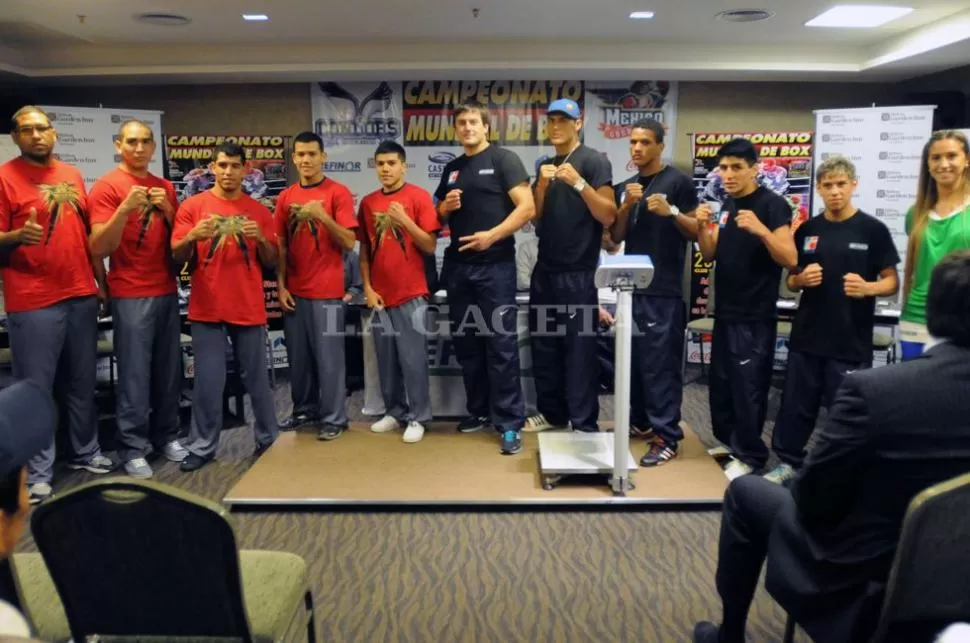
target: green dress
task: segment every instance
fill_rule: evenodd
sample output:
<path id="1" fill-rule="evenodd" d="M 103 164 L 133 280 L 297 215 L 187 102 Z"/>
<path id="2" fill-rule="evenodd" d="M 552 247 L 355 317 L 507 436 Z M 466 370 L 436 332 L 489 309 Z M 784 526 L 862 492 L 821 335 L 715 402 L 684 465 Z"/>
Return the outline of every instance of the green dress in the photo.
<path id="1" fill-rule="evenodd" d="M 961 211 L 943 219 L 930 218 L 924 232 L 918 257 L 913 274 L 912 284 L 901 315 L 902 321 L 926 325 L 925 309 L 932 270 L 941 259 L 951 252 L 962 249 L 970 249 L 970 203 L 966 203 Z M 906 233 L 911 233 L 914 208 L 909 208 L 906 217 Z"/>

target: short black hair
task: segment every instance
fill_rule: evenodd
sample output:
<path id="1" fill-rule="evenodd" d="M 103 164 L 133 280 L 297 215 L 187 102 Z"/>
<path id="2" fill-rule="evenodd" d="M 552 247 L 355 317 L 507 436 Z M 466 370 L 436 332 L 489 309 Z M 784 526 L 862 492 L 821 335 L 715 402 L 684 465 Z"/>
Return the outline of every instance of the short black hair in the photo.
<path id="1" fill-rule="evenodd" d="M 946 340 L 964 347 L 970 347 L 970 250 L 959 250 L 946 255 L 934 268 L 931 275 L 926 305 L 927 328 L 930 335 L 941 340 Z"/>
<path id="2" fill-rule="evenodd" d="M 220 153 L 228 157 L 239 157 L 244 164 L 246 161 L 246 156 L 244 148 L 237 143 L 229 142 L 228 141 L 218 144 L 213 148 L 211 158 L 210 160 L 214 163 Z"/>
<path id="3" fill-rule="evenodd" d="M 480 115 L 484 125 L 490 127 L 490 119 L 488 110 L 486 106 L 476 101 L 467 101 L 456 106 L 454 113 L 455 118 L 467 112 L 478 112 Z"/>
<path id="4" fill-rule="evenodd" d="M 643 129 L 648 130 L 654 133 L 656 143 L 663 143 L 664 141 L 665 129 L 662 123 L 652 118 L 642 118 L 633 124 L 631 131 L 634 129 Z"/>
<path id="5" fill-rule="evenodd" d="M 321 152 L 324 152 L 324 144 L 322 138 L 312 131 L 304 131 L 294 136 L 293 143 L 293 148 L 294 150 L 297 143 L 317 143 Z"/>
<path id="6" fill-rule="evenodd" d="M 17 468 L 0 478 L 0 512 L 7 514 L 15 514 L 20 508 L 21 478 L 21 468 Z"/>
<path id="7" fill-rule="evenodd" d="M 148 130 L 150 134 L 150 138 L 154 141 L 154 133 L 150 125 L 144 121 L 137 119 L 128 119 L 121 123 L 119 127 L 117 136 L 118 136 L 119 141 L 122 137 L 125 129 L 130 125 L 138 125 Z"/>
<path id="8" fill-rule="evenodd" d="M 753 165 L 757 163 L 759 159 L 758 154 L 756 149 L 749 139 L 741 138 L 736 138 L 722 145 L 717 153 L 717 158 L 718 162 L 725 157 L 735 157 L 747 161 L 749 165 Z"/>
<path id="9" fill-rule="evenodd" d="M 47 120 L 49 125 L 53 125 L 49 115 L 46 111 L 39 107 L 32 105 L 26 105 L 17 110 L 11 117 L 10 124 L 11 122 L 11 132 L 15 131 L 19 125 L 19 118 L 25 115 L 33 113 L 39 114 Z"/>
<path id="10" fill-rule="evenodd" d="M 397 154 L 402 162 L 406 162 L 406 153 L 405 148 L 394 140 L 385 140 L 380 142 L 375 151 L 374 157 L 376 161 L 377 155 L 384 154 Z"/>

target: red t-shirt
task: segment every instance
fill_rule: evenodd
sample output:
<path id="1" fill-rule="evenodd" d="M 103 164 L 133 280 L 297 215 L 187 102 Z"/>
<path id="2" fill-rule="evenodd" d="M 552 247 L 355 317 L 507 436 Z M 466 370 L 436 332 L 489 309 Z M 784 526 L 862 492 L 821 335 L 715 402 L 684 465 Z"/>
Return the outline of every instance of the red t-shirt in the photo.
<path id="1" fill-rule="evenodd" d="M 293 295 L 308 299 L 341 299 L 344 293 L 343 249 L 335 243 L 321 222 L 300 215 L 301 205 L 314 201 L 320 201 L 324 212 L 345 228 L 356 229 L 358 225 L 354 210 L 352 195 L 347 187 L 328 178 L 324 178 L 322 182 L 313 186 L 292 185 L 279 194 L 277 201 L 275 219 L 278 238 L 286 240 L 287 251 L 286 284 L 287 290 Z"/>
<path id="2" fill-rule="evenodd" d="M 112 297 L 125 298 L 148 298 L 176 293 L 176 282 L 170 248 L 170 225 L 161 211 L 153 207 L 136 214 L 129 215 L 122 233 L 120 246 L 110 255 L 110 267 L 107 277 Z M 172 184 L 168 181 L 150 174 L 145 178 L 139 178 L 120 168 L 116 168 L 97 181 L 92 188 L 88 198 L 91 224 L 107 224 L 134 185 L 165 189 L 172 207 L 177 207 L 178 203 Z"/>
<path id="3" fill-rule="evenodd" d="M 217 218 L 217 234 L 212 239 L 196 242 L 191 277 L 188 317 L 190 321 L 256 326 L 265 325 L 267 321 L 263 283 L 262 265 L 258 258 L 256 241 L 245 237 L 241 231 L 241 225 L 248 219 L 257 222 L 267 240 L 276 244 L 272 215 L 266 207 L 246 195 L 234 200 L 225 200 L 208 190 L 183 201 L 176 215 L 172 236 L 172 246 L 184 239 L 200 220 L 213 216 Z"/>
<path id="4" fill-rule="evenodd" d="M 35 166 L 18 157 L 0 166 L 0 233 L 24 227 L 32 208 L 36 209 L 38 224 L 44 229 L 40 244 L 13 247 L 8 264 L 2 270 L 5 305 L 7 312 L 22 312 L 45 308 L 69 298 L 96 295 L 97 291 L 88 246 L 86 215 L 87 204 L 83 178 L 76 168 L 56 160 L 46 167 Z"/>
<path id="5" fill-rule="evenodd" d="M 441 228 L 431 196 L 427 191 L 411 184 L 406 184 L 397 191 L 387 194 L 380 190 L 367 195 L 361 202 L 359 216 L 360 223 L 359 236 L 365 234 L 370 248 L 370 276 L 371 286 L 383 299 L 386 307 L 398 306 L 416 297 L 429 296 L 423 253 L 416 247 L 410 235 L 384 218 L 386 210 L 392 202 L 400 202 L 408 214 L 422 230 L 432 234 Z M 377 220 L 388 221 L 387 226 L 378 239 Z"/>

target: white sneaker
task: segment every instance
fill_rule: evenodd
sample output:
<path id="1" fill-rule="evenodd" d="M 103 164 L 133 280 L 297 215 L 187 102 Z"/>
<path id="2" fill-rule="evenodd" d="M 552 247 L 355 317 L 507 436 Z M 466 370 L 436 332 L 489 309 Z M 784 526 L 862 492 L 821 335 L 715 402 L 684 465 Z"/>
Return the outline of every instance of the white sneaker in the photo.
<path id="1" fill-rule="evenodd" d="M 52 487 L 49 483 L 40 482 L 40 483 L 31 484 L 28 489 L 29 495 L 29 504 L 32 505 L 37 504 L 51 496 L 53 492 Z"/>
<path id="2" fill-rule="evenodd" d="M 386 433 L 394 431 L 400 428 L 400 424 L 393 416 L 384 416 L 384 417 L 371 425 L 371 431 L 377 433 Z"/>
<path id="3" fill-rule="evenodd" d="M 162 450 L 164 457 L 170 461 L 175 462 L 182 462 L 187 457 L 189 452 L 185 448 L 177 439 L 165 444 Z"/>
<path id="4" fill-rule="evenodd" d="M 753 468 L 752 467 L 737 459 L 732 459 L 723 470 L 727 478 L 732 481 L 736 478 L 753 473 Z"/>
<path id="5" fill-rule="evenodd" d="M 543 414 L 537 414 L 526 419 L 522 432 L 539 432 L 547 430 L 564 430 L 568 429 L 568 426 L 558 426 L 550 423 Z"/>
<path id="6" fill-rule="evenodd" d="M 403 441 L 406 443 L 414 443 L 418 442 L 423 438 L 425 431 L 425 427 L 420 423 L 416 421 L 410 421 L 408 424 L 403 436 Z"/>
<path id="7" fill-rule="evenodd" d="M 153 477 L 153 471 L 145 458 L 135 458 L 124 463 L 124 469 L 129 476 L 139 479 L 149 479 Z"/>

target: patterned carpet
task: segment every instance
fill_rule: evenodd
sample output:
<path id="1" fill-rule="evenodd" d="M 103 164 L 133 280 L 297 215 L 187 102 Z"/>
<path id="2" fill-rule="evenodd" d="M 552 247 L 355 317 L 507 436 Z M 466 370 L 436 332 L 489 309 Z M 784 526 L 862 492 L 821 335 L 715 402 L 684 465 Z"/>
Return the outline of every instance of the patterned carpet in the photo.
<path id="1" fill-rule="evenodd" d="M 689 641 L 694 622 L 704 619 L 719 620 L 719 601 L 713 584 L 720 514 L 713 512 L 560 511 L 484 513 L 445 512 L 429 513 L 360 512 L 247 513 L 234 515 L 240 548 L 282 549 L 302 555 L 310 566 L 320 640 L 334 643 L 393 642 L 560 642 L 648 642 Z M 155 461 L 156 479 L 219 501 L 249 466 L 252 447 L 251 431 L 241 428 L 224 432 L 217 461 L 194 474 L 182 474 L 174 464 Z M 785 614 L 762 589 L 756 597 L 749 620 L 749 641 L 781 641 Z M 710 444 L 707 387 L 696 381 L 685 388 L 684 419 Z M 90 474 L 63 473 L 56 487 L 61 490 L 92 478 Z M 276 391 L 281 418 L 289 411 L 288 386 L 281 382 Z M 351 418 L 361 419 L 362 393 L 351 396 Z M 612 399 L 603 397 L 601 418 L 612 418 Z M 33 541 L 25 534 L 19 549 L 34 550 Z M 776 414 L 778 390 L 772 389 L 771 419 Z"/>

